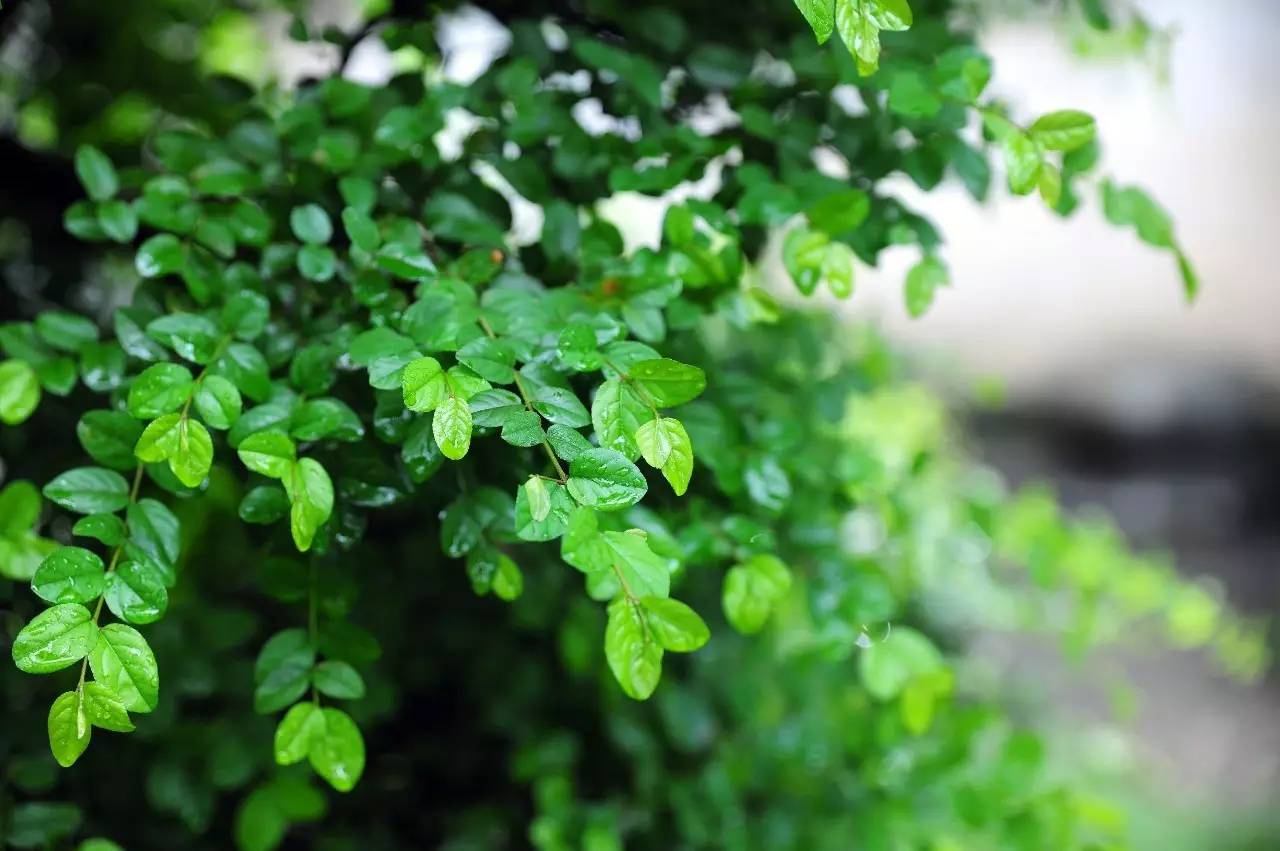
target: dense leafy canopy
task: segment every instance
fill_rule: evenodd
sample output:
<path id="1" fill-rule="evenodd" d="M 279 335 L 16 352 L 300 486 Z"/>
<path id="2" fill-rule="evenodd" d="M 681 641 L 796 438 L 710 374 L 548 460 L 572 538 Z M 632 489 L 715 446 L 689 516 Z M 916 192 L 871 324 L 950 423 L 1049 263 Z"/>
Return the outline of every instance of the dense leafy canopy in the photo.
<path id="1" fill-rule="evenodd" d="M 833 0 L 771 0 L 755 24 L 716 29 L 722 11 L 589 1 L 582 19 L 507 13 L 511 48 L 469 86 L 441 78 L 431 22 L 389 14 L 368 31 L 396 52 L 398 74 L 376 88 L 334 75 L 289 92 L 241 89 L 230 106 L 158 122 L 141 160 L 79 145 L 72 165 L 86 197 L 65 211 L 66 231 L 110 254 L 125 250 L 136 289 L 100 323 L 60 309 L 0 327 L 0 421 L 42 430 L 43 398 L 75 395 L 77 454 L 42 487 L 13 480 L 0 493 L 0 574 L 34 591 L 11 647 L 17 669 L 59 679 L 42 690 L 52 757 L 67 768 L 93 752 L 93 729 L 145 736 L 149 805 L 172 819 L 141 834 L 168 847 L 226 847 L 221 798 L 235 802 L 234 840 L 242 849 L 268 849 L 330 806 L 310 777 L 355 796 L 378 774 L 361 813 L 418 773 L 416 745 L 378 734 L 426 679 L 458 676 L 468 734 L 501 739 L 509 765 L 485 767 L 533 792 L 506 813 L 477 795 L 429 832 L 452 847 L 635 848 L 1121 847 L 1125 831 L 1113 804 L 1041 764 L 1046 744 L 1008 712 L 996 687 L 965 687 L 952 634 L 966 625 L 1046 631 L 1079 652 L 1161 618 L 1176 645 L 1209 647 L 1240 677 L 1256 676 L 1266 661 L 1260 634 L 1158 561 L 1130 554 L 1108 525 L 1065 518 L 1046 492 L 1012 494 L 966 459 L 937 401 L 905 379 L 877 338 L 783 306 L 759 269 L 771 235 L 780 237 L 782 263 L 798 292 L 852 296 L 856 269 L 891 247 L 914 246 L 921 258 L 903 283 L 906 309 L 921 316 L 949 281 L 939 233 L 879 184 L 899 171 L 927 190 L 954 176 L 982 201 L 998 161 L 1010 187 L 1069 215 L 1100 151 L 1092 117 L 1065 109 L 1022 123 L 984 94 L 992 67 L 943 2 Z M 716 170 L 712 190 L 667 203 L 657 242 L 630 246 L 598 202 L 623 191 L 656 197 Z M 1190 295 L 1196 280 L 1162 209 L 1139 189 L 1102 182 L 1104 215 L 1177 256 Z M 33 801 L 15 811 L 9 843 L 34 848 L 75 834 L 79 811 Z M 541 233 L 524 238 L 512 228 L 514 197 L 541 208 Z M 941 619 L 921 602 L 963 584 L 960 609 Z M 32 755 L 12 769 L 24 790 L 49 788 Z M 574 117 L 588 98 L 616 121 L 607 130 Z M 350 814 L 331 847 L 368 847 Z M 693 129 L 699 107 L 720 104 L 721 121 Z M 468 115 L 453 151 L 439 140 Z M 500 602 L 465 604 L 444 587 Z"/>

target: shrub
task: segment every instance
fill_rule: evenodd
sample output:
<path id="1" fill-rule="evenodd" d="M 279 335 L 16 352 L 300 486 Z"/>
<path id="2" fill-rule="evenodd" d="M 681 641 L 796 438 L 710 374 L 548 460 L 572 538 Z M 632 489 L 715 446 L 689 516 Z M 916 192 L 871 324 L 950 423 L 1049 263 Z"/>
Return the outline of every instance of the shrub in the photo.
<path id="1" fill-rule="evenodd" d="M 432 27 L 394 10 L 365 28 L 395 52 L 399 73 L 381 87 L 332 76 L 291 91 L 238 89 L 190 117 L 162 115 L 136 161 L 81 144 L 72 163 L 86 196 L 66 209 L 65 230 L 111 257 L 132 250 L 131 271 L 105 263 L 88 291 L 106 324 L 56 306 L 0 328 L 0 415 L 10 464 L 46 483 L 10 482 L 0 494 L 0 572 L 35 595 L 14 594 L 12 659 L 29 677 L 6 676 L 9 782 L 27 800 L 9 814 L 10 844 L 35 848 L 98 832 L 135 847 L 276 847 L 292 829 L 326 847 L 749 848 L 1103 848 L 1124 843 L 1123 807 L 1087 782 L 1086 765 L 1013 710 L 1003 687 L 963 665 L 966 634 L 991 627 L 1052 636 L 1078 654 L 1153 624 L 1179 646 L 1209 647 L 1235 674 L 1254 677 L 1266 662 L 1261 634 L 1158 559 L 1133 555 L 1104 520 L 1067 518 L 1043 489 L 1012 494 L 967 456 L 954 424 L 877 337 L 776 297 L 759 266 L 772 234 L 799 293 L 851 297 L 856 269 L 895 245 L 920 254 L 903 287 L 907 310 L 920 316 L 948 281 L 938 232 L 880 185 L 899 171 L 927 190 L 953 175 L 981 202 L 1000 158 L 1009 188 L 1070 215 L 1099 158 L 1092 117 L 1065 109 L 1026 122 L 984 94 L 991 66 L 947 3 L 849 0 L 739 5 L 591 3 L 548 24 L 522 4 L 494 5 L 510 28 L 511 48 L 468 86 L 440 77 Z M 1175 257 L 1189 296 L 1196 280 L 1162 209 L 1138 189 L 1100 181 L 1104 214 Z M 600 204 L 620 191 L 657 196 L 704 177 L 712 187 L 668 204 L 656 243 L 630 246 Z M 512 234 L 516 196 L 541 210 L 536 238 Z M 605 131 L 574 119 L 586 97 L 615 119 Z M 48 750 L 71 774 L 54 776 L 34 736 L 47 707 Z M 455 156 L 436 140 L 469 115 Z M 817 148 L 840 167 L 815 166 Z"/>

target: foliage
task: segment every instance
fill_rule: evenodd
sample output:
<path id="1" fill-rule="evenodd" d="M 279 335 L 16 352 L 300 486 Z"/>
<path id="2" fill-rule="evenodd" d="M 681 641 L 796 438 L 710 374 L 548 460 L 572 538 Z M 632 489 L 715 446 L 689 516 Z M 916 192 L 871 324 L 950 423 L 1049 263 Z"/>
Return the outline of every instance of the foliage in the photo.
<path id="1" fill-rule="evenodd" d="M 264 87 L 200 116 L 163 116 L 137 166 L 80 144 L 71 164 L 86 194 L 64 213 L 74 237 L 130 255 L 136 289 L 100 323 L 57 307 L 0 327 L 0 411 L 8 447 L 31 447 L 43 424 L 73 411 L 78 448 L 40 489 L 18 479 L 0 492 L 0 574 L 31 585 L 11 642 L 15 667 L 48 680 L 14 680 L 15 706 L 46 701 L 49 749 L 62 767 L 92 758 L 97 731 L 136 732 L 146 740 L 111 753 L 146 772 L 147 801 L 166 819 L 140 825 L 119 790 L 79 787 L 90 818 L 140 846 L 225 847 L 228 803 L 239 848 L 268 849 L 333 806 L 325 848 L 452 842 L 449 847 L 664 848 L 1120 847 L 1122 814 L 1083 783 L 1071 757 L 1044 768 L 1049 743 L 1009 712 L 998 687 L 965 681 L 961 636 L 975 627 L 1047 632 L 1078 653 L 1156 621 L 1178 646 L 1211 648 L 1242 678 L 1266 664 L 1262 635 L 1160 561 L 1132 555 L 1106 523 L 1066 519 L 1040 490 L 1012 495 L 969 461 L 937 400 L 908 381 L 878 339 L 780 305 L 755 268 L 771 234 L 781 234 L 783 263 L 799 292 L 851 296 L 856 268 L 892 246 L 916 245 L 922 258 L 904 282 L 906 308 L 919 316 L 949 281 L 935 229 L 878 185 L 899 170 L 928 190 L 952 174 L 983 200 L 998 153 L 1010 188 L 1069 214 L 1099 154 L 1092 117 L 1053 111 L 1023 126 L 983 95 L 991 66 L 940 2 L 911 11 L 904 0 L 798 1 L 822 49 L 784 3 L 761 4 L 761 29 L 715 32 L 703 13 L 590 2 L 582 21 L 511 17 L 512 48 L 470 86 L 417 66 L 377 88 L 333 76 L 290 93 Z M 726 167 L 714 191 L 668 205 L 657 245 L 630 247 L 597 204 L 617 192 L 662 195 L 715 165 Z M 1106 217 L 1176 255 L 1190 296 L 1195 278 L 1156 202 L 1108 180 L 1101 184 Z M 33 801 L 12 810 L 9 843 L 36 848 L 77 834 L 78 808 Z M 402 813 L 409 777 L 476 788 L 436 805 L 429 825 L 375 823 L 378 812 Z M 431 27 L 392 16 L 376 32 L 392 49 L 435 55 Z M 423 744 L 411 713 L 424 690 L 462 713 Z M 32 754 L 11 760 L 10 782 L 36 794 L 56 784 Z M 523 243 L 511 233 L 515 195 L 542 209 L 541 235 Z M 697 105 L 722 97 L 735 118 L 706 133 L 692 129 Z M 587 95 L 624 123 L 599 133 L 573 117 Z M 474 117 L 455 157 L 434 141 L 458 114 Z M 817 169 L 815 148 L 835 154 L 847 175 Z M 355 798 L 334 805 L 311 778 Z M 765 48 L 786 70 L 761 68 Z"/>

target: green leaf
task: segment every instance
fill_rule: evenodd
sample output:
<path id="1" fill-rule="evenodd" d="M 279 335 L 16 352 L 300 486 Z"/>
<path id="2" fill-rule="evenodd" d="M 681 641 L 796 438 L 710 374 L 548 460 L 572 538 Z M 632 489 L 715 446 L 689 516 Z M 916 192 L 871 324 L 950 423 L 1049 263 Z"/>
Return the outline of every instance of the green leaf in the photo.
<path id="1" fill-rule="evenodd" d="M 35 372 L 27 362 L 19 360 L 8 360 L 0 363 L 0 423 L 11 426 L 17 425 L 27 420 L 36 409 L 40 401 L 41 389 Z"/>
<path id="2" fill-rule="evenodd" d="M 401 379 L 404 402 L 406 407 L 416 412 L 429 412 L 438 408 L 448 395 L 449 390 L 444 371 L 438 361 L 431 357 L 422 357 L 411 361 L 405 366 Z"/>
<path id="3" fill-rule="evenodd" d="M 295 236 L 301 241 L 305 243 L 318 245 L 328 243 L 332 237 L 333 231 L 331 220 L 323 208 L 316 204 L 308 204 L 292 208 L 290 215 L 290 226 Z"/>
<path id="4" fill-rule="evenodd" d="M 256 292 L 244 290 L 229 297 L 220 312 L 219 321 L 224 330 L 241 340 L 251 341 L 257 338 L 266 330 L 270 317 L 270 304 L 266 297 Z"/>
<path id="5" fill-rule="evenodd" d="M 67 667 L 85 657 L 97 641 L 98 629 L 88 609 L 78 604 L 60 604 L 41 612 L 25 625 L 15 638 L 11 650 L 14 663 L 22 672 L 36 674 L 50 673 Z"/>
<path id="6" fill-rule="evenodd" d="M 623 455 L 615 450 L 599 448 L 580 453 L 571 463 L 567 485 L 569 492 L 580 504 L 600 510 L 613 511 L 628 507 L 638 502 L 647 491 L 647 484 L 641 471 Z"/>
<path id="7" fill-rule="evenodd" d="M 894 629 L 885 640 L 864 649 L 859 656 L 859 674 L 864 687 L 877 700 L 890 700 L 899 695 L 913 678 L 941 670 L 944 664 L 941 654 L 927 637 L 910 627 L 899 627 Z"/>
<path id="8" fill-rule="evenodd" d="M 30 531 L 38 521 L 42 506 L 39 493 L 34 484 L 26 480 L 12 480 L 0 489 L 0 537 L 15 537 Z"/>
<path id="9" fill-rule="evenodd" d="M 1159 248 L 1173 249 L 1175 245 L 1173 224 L 1167 212 L 1147 194 L 1137 187 L 1121 187 L 1109 180 L 1103 182 L 1101 189 L 1104 214 L 1108 221 L 1117 226 L 1133 226 L 1142 241 Z"/>
<path id="10" fill-rule="evenodd" d="M 807 212 L 807 218 L 812 226 L 832 236 L 837 236 L 858 228 L 867 218 L 871 210 L 870 199 L 866 192 L 856 189 L 849 189 L 826 195 L 811 206 Z"/>
<path id="11" fill-rule="evenodd" d="M 164 504 L 152 499 L 141 499 L 134 503 L 130 503 L 126 512 L 129 523 L 129 540 L 155 561 L 172 564 L 178 561 L 178 556 L 182 549 L 178 519 Z"/>
<path id="12" fill-rule="evenodd" d="M 321 663 L 314 668 L 311 675 L 312 681 L 320 693 L 332 698 L 353 700 L 363 698 L 366 690 L 363 680 L 359 674 L 350 664 L 340 661 L 327 661 Z"/>
<path id="13" fill-rule="evenodd" d="M 1038 183 L 1043 157 L 1043 149 L 1025 133 L 1015 129 L 1004 135 L 1001 143 L 1010 190 L 1015 194 L 1024 195 L 1034 191 Z"/>
<path id="14" fill-rule="evenodd" d="M 783 265 L 798 289 L 804 294 L 809 295 L 815 291 L 822 275 L 822 268 L 826 259 L 830 240 L 825 232 L 803 228 L 795 228 L 788 232 L 784 240 L 783 251 Z"/>
<path id="15" fill-rule="evenodd" d="M 516 355 L 510 345 L 502 341 L 484 337 L 479 337 L 464 345 L 457 353 L 458 361 L 486 380 L 500 384 L 510 384 L 516 379 L 513 367 Z"/>
<path id="16" fill-rule="evenodd" d="M 168 460 L 170 468 L 179 481 L 188 488 L 198 487 L 204 480 L 211 469 L 213 457 L 213 448 L 211 436 L 203 424 L 198 421 L 183 417 L 178 423 L 176 445 Z"/>
<path id="17" fill-rule="evenodd" d="M 573 428 L 589 425 L 591 421 L 590 415 L 575 394 L 569 389 L 553 386 L 540 386 L 532 394 L 532 408 L 552 423 Z"/>
<path id="18" fill-rule="evenodd" d="M 653 693 L 660 679 L 663 650 L 648 627 L 643 608 L 636 602 L 622 596 L 610 604 L 604 642 L 605 655 L 614 677 L 627 695 L 635 700 L 645 700 Z"/>
<path id="19" fill-rule="evenodd" d="M 1050 208 L 1056 208 L 1060 202 L 1062 191 L 1062 172 L 1052 163 L 1046 162 L 1042 165 L 1037 185 L 1040 196 Z"/>
<path id="20" fill-rule="evenodd" d="M 530 447 L 540 444 L 545 438 L 545 434 L 542 428 L 541 419 L 537 413 L 524 410 L 517 410 L 510 414 L 502 426 L 501 436 L 504 441 L 515 446 Z"/>
<path id="21" fill-rule="evenodd" d="M 135 379 L 129 390 L 127 407 L 131 415 L 140 419 L 151 419 L 177 410 L 189 399 L 194 388 L 194 379 L 189 369 L 182 365 L 170 363 L 158 363 L 147 368 Z"/>
<path id="22" fill-rule="evenodd" d="M 142 243 L 135 256 L 135 266 L 138 274 L 144 278 L 153 278 L 168 274 L 180 273 L 186 267 L 186 249 L 176 236 L 166 233 L 162 233 L 151 237 Z"/>
<path id="23" fill-rule="evenodd" d="M 82 467 L 65 472 L 46 485 L 43 491 L 45 497 L 73 512 L 81 514 L 113 513 L 124 507 L 128 503 L 129 486 L 123 477 L 114 471 L 95 467 Z"/>
<path id="24" fill-rule="evenodd" d="M 630 530 L 625 532 L 609 531 L 600 533 L 600 546 L 595 557 L 603 556 L 607 561 L 602 565 L 594 566 L 592 571 L 612 569 L 619 574 L 626 590 L 635 597 L 665 597 L 669 595 L 670 579 L 670 570 L 666 561 L 655 554 L 650 547 L 646 535 L 638 530 Z"/>
<path id="25" fill-rule="evenodd" d="M 515 505 L 514 514 L 516 533 L 520 539 L 528 541 L 548 541 L 560 537 L 566 530 L 569 516 L 576 506 L 565 487 L 559 483 L 542 480 L 547 498 L 547 513 L 541 520 L 535 520 L 529 492 L 525 486 L 518 487 Z"/>
<path id="26" fill-rule="evenodd" d="M 546 519 L 551 509 L 550 496 L 542 477 L 535 475 L 528 478 L 523 486 L 523 495 L 527 502 L 530 519 L 535 523 L 540 523 Z"/>
<path id="27" fill-rule="evenodd" d="M 358 441 L 364 434 L 364 426 L 359 417 L 346 403 L 334 398 L 310 399 L 297 408 L 290 421 L 290 435 L 300 441 L 311 441 L 329 438 L 344 441 Z"/>
<path id="28" fill-rule="evenodd" d="M 687 605 L 674 599 L 658 597 L 644 597 L 639 600 L 646 613 L 648 625 L 656 641 L 666 650 L 677 652 L 692 652 L 706 644 L 710 637 L 709 629 L 699 615 Z"/>
<path id="29" fill-rule="evenodd" d="M 922 316 L 933 302 L 936 289 L 949 283 L 946 267 L 936 258 L 927 255 L 908 272 L 905 282 L 905 301 L 908 312 L 914 319 Z"/>
<path id="30" fill-rule="evenodd" d="M 65 546 L 51 553 L 38 568 L 32 580 L 32 589 L 36 595 L 53 604 L 86 603 L 96 600 L 103 592 L 105 580 L 103 560 L 96 554 L 80 547 Z"/>
<path id="31" fill-rule="evenodd" d="M 347 792 L 354 788 L 363 772 L 365 763 L 365 751 L 363 739 L 357 726 L 346 713 L 331 707 L 322 710 L 324 723 L 322 734 L 314 739 L 308 756 L 312 768 L 334 788 L 341 792 Z"/>
<path id="32" fill-rule="evenodd" d="M 592 402 L 591 415 L 592 423 L 601 446 L 618 451 L 629 459 L 636 459 L 640 453 L 634 439 L 636 431 L 642 423 L 651 417 L 651 413 L 631 384 L 619 379 L 610 379 L 600 386 Z"/>
<path id="33" fill-rule="evenodd" d="M 91 726 L 86 716 L 81 693 L 77 691 L 70 691 L 62 694 L 54 700 L 48 716 L 47 727 L 51 752 L 58 764 L 64 768 L 70 768 L 88 747 L 91 737 Z"/>
<path id="34" fill-rule="evenodd" d="M 455 396 L 449 396 L 436 410 L 433 421 L 433 435 L 444 456 L 452 460 L 459 460 L 466 455 L 470 445 L 472 426 L 472 419 L 470 409 L 466 401 Z"/>
<path id="35" fill-rule="evenodd" d="M 871 13 L 874 0 L 836 0 L 835 26 L 847 48 L 857 61 L 858 70 L 861 75 L 866 76 L 874 72 L 878 67 L 880 52 L 879 29 Z"/>
<path id="36" fill-rule="evenodd" d="M 119 697 L 105 684 L 91 681 L 83 684 L 83 703 L 86 716 L 92 725 L 115 732 L 131 732 L 135 726 L 129 718 L 127 709 Z"/>
<path id="37" fill-rule="evenodd" d="M 775 605 L 785 598 L 791 586 L 791 574 L 785 564 L 773 555 L 754 555 L 743 563 L 730 569 L 726 574 L 723 589 L 723 606 L 726 617 L 732 626 L 741 633 L 750 634 L 757 632 L 763 627 Z"/>
<path id="38" fill-rule="evenodd" d="M 795 0 L 796 5 L 812 29 L 819 44 L 823 44 L 829 39 L 835 28 L 835 12 L 836 0 Z"/>
<path id="39" fill-rule="evenodd" d="M 239 391 L 231 381 L 219 375 L 207 375 L 201 381 L 195 393 L 194 405 L 197 412 L 209 427 L 217 429 L 229 429 L 241 414 L 243 402 Z"/>
<path id="40" fill-rule="evenodd" d="M 200 364 L 209 364 L 218 351 L 222 334 L 214 321 L 202 315 L 190 313 L 173 313 L 154 320 L 145 327 L 147 335 L 167 346 L 184 359 Z"/>
<path id="41" fill-rule="evenodd" d="M 583 452 L 593 448 L 591 443 L 575 429 L 562 425 L 556 424 L 547 428 L 547 439 L 555 452 L 560 458 L 566 461 L 571 461 Z"/>
<path id="42" fill-rule="evenodd" d="M 337 272 L 337 256 L 329 246 L 308 244 L 303 246 L 296 255 L 296 265 L 299 272 L 305 279 L 317 282 L 324 282 L 330 280 Z"/>
<path id="43" fill-rule="evenodd" d="M 93 538 L 110 547 L 119 546 L 124 540 L 126 531 L 124 523 L 119 517 L 113 514 L 94 514 L 79 519 L 72 528 L 72 533 L 77 536 Z"/>
<path id="44" fill-rule="evenodd" d="M 373 219 L 364 211 L 351 207 L 345 207 L 342 212 L 342 219 L 345 231 L 353 245 L 370 254 L 377 252 L 381 244 L 381 237 L 377 226 Z"/>
<path id="45" fill-rule="evenodd" d="M 502 427 L 513 416 L 526 410 L 522 400 L 512 392 L 501 389 L 489 389 L 476 394 L 468 400 L 473 419 L 473 425 L 481 427 Z"/>
<path id="46" fill-rule="evenodd" d="M 831 243 L 826 247 L 820 270 L 821 277 L 836 298 L 847 298 L 853 293 L 855 268 L 854 263 L 855 256 L 853 250 L 843 243 Z"/>
<path id="47" fill-rule="evenodd" d="M 291 534 L 298 549 L 305 552 L 310 548 L 316 533 L 330 517 L 334 502 L 333 486 L 328 473 L 320 463 L 310 458 L 302 458 L 297 461 L 284 481 L 291 502 L 290 521 Z"/>
<path id="48" fill-rule="evenodd" d="M 492 578 L 492 589 L 498 598 L 507 602 L 511 602 L 519 598 L 523 591 L 523 576 L 519 568 L 512 559 L 502 553 L 498 553 L 496 561 L 496 570 Z"/>
<path id="49" fill-rule="evenodd" d="M 67 352 L 78 353 L 87 345 L 98 341 L 98 329 L 95 323 L 83 316 L 63 311 L 45 311 L 38 315 L 34 323 L 35 328 L 42 340 L 54 348 Z"/>
<path id="50" fill-rule="evenodd" d="M 421 248 L 397 243 L 382 245 L 377 254 L 376 261 L 380 268 L 398 277 L 410 280 L 430 280 L 437 276 L 437 268 L 430 258 Z"/>
<path id="51" fill-rule="evenodd" d="M 146 713 L 154 710 L 158 704 L 159 674 L 155 657 L 144 637 L 134 628 L 123 624 L 113 623 L 101 628 L 96 642 L 88 654 L 89 664 L 95 679 L 109 687 L 129 711 Z"/>
<path id="52" fill-rule="evenodd" d="M 885 31 L 903 31 L 909 29 L 913 22 L 913 15 L 907 0 L 864 0 L 869 6 L 870 14 L 878 27 Z"/>
<path id="53" fill-rule="evenodd" d="M 694 458 L 691 441 L 682 423 L 676 418 L 659 418 L 645 423 L 637 430 L 636 441 L 646 462 L 661 471 L 677 495 L 684 495 L 692 474 Z"/>
<path id="54" fill-rule="evenodd" d="M 90 198 L 96 201 L 104 201 L 114 196 L 119 188 L 118 178 L 110 160 L 102 151 L 90 145 L 81 145 L 76 149 L 74 161 L 75 172 Z"/>
<path id="55" fill-rule="evenodd" d="M 97 220 L 103 231 L 110 239 L 118 243 L 129 243 L 136 237 L 138 228 L 138 216 L 132 204 L 122 200 L 109 200 L 99 204 L 97 210 Z"/>
<path id="56" fill-rule="evenodd" d="M 263 714 L 277 711 L 293 703 L 307 691 L 310 683 L 310 673 L 315 661 L 315 648 L 304 629 L 288 629 L 275 634 L 263 646 L 256 661 L 254 671 L 255 688 L 254 703 L 255 711 Z"/>
<path id="57" fill-rule="evenodd" d="M 242 499 L 238 509 L 238 516 L 247 523 L 266 525 L 275 522 L 286 516 L 290 510 L 290 504 L 286 493 L 283 488 L 275 485 L 260 485 L 251 489 Z"/>
<path id="58" fill-rule="evenodd" d="M 636 362 L 629 369 L 630 378 L 643 390 L 656 407 L 673 407 L 690 401 L 702 393 L 706 385 L 705 373 L 699 368 L 666 358 L 660 358 Z"/>
<path id="59" fill-rule="evenodd" d="M 291 765 L 306 759 L 313 745 L 324 732 L 324 720 L 322 710 L 317 704 L 310 702 L 300 702 L 289 709 L 277 726 L 274 738 L 274 753 L 276 762 L 281 765 Z"/>
<path id="60" fill-rule="evenodd" d="M 95 410 L 83 415 L 77 425 L 76 432 L 81 445 L 94 461 L 114 469 L 132 471 L 137 465 L 134 448 L 143 431 L 143 424 L 123 411 Z"/>
<path id="61" fill-rule="evenodd" d="M 163 578 L 154 567 L 141 561 L 124 560 L 107 578 L 104 596 L 107 606 L 116 617 L 133 624 L 148 624 L 160 619 L 167 609 L 168 595 Z"/>
<path id="62" fill-rule="evenodd" d="M 1092 115 L 1076 110 L 1062 110 L 1046 114 L 1037 119 L 1027 130 L 1029 137 L 1045 149 L 1061 151 L 1072 151 L 1093 141 L 1096 136 L 1096 123 Z"/>
<path id="63" fill-rule="evenodd" d="M 293 471 L 296 456 L 295 443 L 285 433 L 275 430 L 268 430 L 249 435 L 239 445 L 237 452 L 242 462 L 250 470 L 275 479 L 283 479 Z"/>
<path id="64" fill-rule="evenodd" d="M 139 460 L 148 463 L 155 463 L 168 460 L 177 450 L 179 426 L 183 418 L 177 412 L 156 418 L 145 427 L 134 448 L 134 453 Z"/>

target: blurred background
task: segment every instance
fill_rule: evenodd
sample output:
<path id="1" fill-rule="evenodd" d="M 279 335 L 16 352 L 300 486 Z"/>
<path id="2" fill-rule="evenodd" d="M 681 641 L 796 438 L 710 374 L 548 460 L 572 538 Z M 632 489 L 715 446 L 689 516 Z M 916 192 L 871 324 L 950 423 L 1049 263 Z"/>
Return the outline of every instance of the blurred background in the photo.
<path id="1" fill-rule="evenodd" d="M 1095 198 L 1065 223 L 1036 203 L 995 192 L 989 205 L 977 209 L 958 185 L 925 194 L 903 178 L 898 192 L 933 219 L 945 236 L 953 283 L 923 320 L 910 320 L 900 302 L 898 282 L 914 259 L 907 253 L 865 277 L 850 313 L 873 320 L 912 354 L 933 382 L 970 401 L 975 450 L 1014 482 L 1049 480 L 1069 506 L 1104 506 L 1138 549 L 1168 549 L 1182 572 L 1217 577 L 1234 606 L 1263 615 L 1275 612 L 1280 599 L 1280 294 L 1272 259 L 1280 213 L 1280 113 L 1274 83 L 1280 76 L 1280 2 L 1248 0 L 1208 4 L 1183 0 L 1134 4 L 1170 41 L 1134 51 L 1100 41 L 1081 28 L 1034 13 L 989 16 L 982 40 L 995 59 L 995 91 L 1029 111 L 1071 104 L 1097 116 L 1107 167 L 1122 180 L 1146 186 L 1168 208 L 1203 277 L 1204 290 L 1192 306 L 1184 301 L 1170 260 L 1106 225 Z M 1135 723 L 1148 759 L 1171 789 L 1197 798 L 1213 790 L 1275 803 L 1280 772 L 1280 691 L 1274 677 L 1261 690 L 1236 687 L 1188 657 L 1127 663 L 1141 692 Z M 1013 668 L 1042 670 L 1050 656 L 1004 649 Z M 1061 697 L 1079 706 L 1090 704 L 1067 680 Z"/>
<path id="2" fill-rule="evenodd" d="M 1280 51 L 1280 3 L 1270 0 L 1149 0 L 1132 4 L 1152 26 L 1146 39 L 1093 34 L 1046 3 L 978 2 L 984 42 L 995 61 L 994 89 L 1026 115 L 1069 105 L 1097 116 L 1108 172 L 1149 189 L 1168 208 L 1204 283 L 1195 305 L 1186 304 L 1170 257 L 1105 224 L 1093 195 L 1072 219 L 1061 221 L 1036 200 L 994 191 L 989 205 L 978 208 L 958 184 L 924 194 L 904 176 L 890 189 L 933 220 L 945 237 L 952 282 L 922 321 L 907 318 L 900 283 L 916 255 L 888 250 L 879 269 L 862 269 L 848 320 L 873 322 L 916 361 L 921 374 L 967 410 L 975 452 L 1014 482 L 1051 480 L 1068 507 L 1105 507 L 1138 549 L 1166 549 L 1185 573 L 1217 577 L 1231 603 L 1247 612 L 1270 616 L 1280 603 L 1280 289 L 1273 280 L 1280 220 Z M 1274 676 L 1256 689 L 1232 684 L 1195 657 L 1117 659 L 1139 685 L 1132 721 L 1141 753 L 1163 785 L 1195 807 L 1228 797 L 1263 808 L 1280 800 L 1280 685 Z M 22 101 L 21 89 L 49 3 L 7 1 L 0 58 L 0 126 L 3 130 L 0 212 L 32 222 L 28 254 L 3 254 L 6 276 L 43 287 L 65 259 L 41 254 L 38 230 L 44 220 L 60 223 L 60 211 L 79 191 L 32 200 L 20 187 L 25 179 L 44 186 L 39 151 L 55 143 L 48 105 Z M 215 15 L 203 33 L 166 32 L 159 49 L 198 54 L 202 67 L 291 83 L 336 66 L 338 49 L 290 42 L 286 14 Z M 1038 701 L 1055 700 L 1069 720 L 1098 725 L 1103 748 L 1110 696 L 1093 691 L 1052 652 L 990 635 L 978 650 L 1000 671 L 1022 679 Z M 449 74 L 466 79 L 503 41 L 480 13 L 463 13 L 446 32 Z M 347 73 L 368 83 L 385 79 L 397 60 L 371 39 L 352 52 Z M 637 240 L 653 230 L 660 207 L 634 197 L 620 200 L 614 216 Z M 360 17 L 358 0 L 326 0 L 312 4 L 312 24 L 349 26 Z M 132 115 L 153 105 L 127 104 L 102 120 L 119 124 L 125 145 Z M 91 20 L 64 39 L 93 47 Z M 537 235 L 539 222 L 517 212 L 517 226 Z M 165 66 L 145 64 L 119 73 L 165 73 Z M 174 76 L 172 97 L 181 102 L 183 77 Z M 22 215 L 33 202 L 46 213 Z"/>

